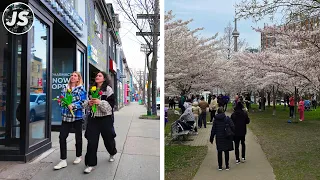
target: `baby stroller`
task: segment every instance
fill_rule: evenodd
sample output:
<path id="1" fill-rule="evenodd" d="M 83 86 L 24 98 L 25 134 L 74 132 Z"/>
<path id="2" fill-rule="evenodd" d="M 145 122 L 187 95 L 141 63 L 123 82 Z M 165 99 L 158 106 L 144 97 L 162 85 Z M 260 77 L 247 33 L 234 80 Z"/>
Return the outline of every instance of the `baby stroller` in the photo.
<path id="1" fill-rule="evenodd" d="M 310 111 L 311 109 L 311 104 L 310 100 L 305 100 L 304 103 L 305 107 L 305 111 Z"/>

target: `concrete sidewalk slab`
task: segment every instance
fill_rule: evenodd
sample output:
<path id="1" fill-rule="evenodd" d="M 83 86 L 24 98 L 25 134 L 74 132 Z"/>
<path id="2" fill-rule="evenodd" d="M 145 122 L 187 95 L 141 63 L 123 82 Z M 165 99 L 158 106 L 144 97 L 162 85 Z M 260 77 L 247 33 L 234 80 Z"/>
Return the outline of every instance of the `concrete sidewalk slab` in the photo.
<path id="1" fill-rule="evenodd" d="M 233 151 L 230 152 L 230 161 L 229 159 L 230 167 L 230 171 L 222 170 L 224 171 L 218 171 L 217 151 L 216 152 L 215 140 L 212 146 L 209 142 L 208 147 L 208 153 L 201 165 L 199 169 L 194 178 L 194 180 L 213 180 L 211 179 L 220 180 L 275 180 L 275 176 L 273 172 L 273 169 L 267 159 L 259 144 L 256 140 L 256 138 L 249 128 L 246 138 L 246 156 L 247 161 L 238 165 L 235 164 L 235 152 Z M 223 157 L 223 168 L 225 168 L 224 159 L 224 154 Z M 240 155 L 241 153 L 241 146 L 240 148 Z"/>
<path id="2" fill-rule="evenodd" d="M 160 157 L 152 156 L 139 155 L 135 155 L 123 154 L 121 158 L 120 165 L 119 165 L 117 173 L 115 177 L 115 180 L 159 180 L 160 178 Z"/>
<path id="3" fill-rule="evenodd" d="M 160 140 L 155 138 L 141 137 L 128 137 L 123 152 L 126 154 L 147 155 L 154 156 L 160 156 Z"/>
<path id="4" fill-rule="evenodd" d="M 56 180 L 79 180 L 84 179 L 82 180 L 92 179 L 96 180 L 107 179 L 113 179 L 115 173 L 117 169 L 117 167 L 119 163 L 120 155 L 119 153 L 116 155 L 115 162 L 108 162 L 108 154 L 104 152 L 99 152 L 97 153 L 98 159 L 98 164 L 95 169 L 91 174 L 84 174 L 83 171 L 85 167 L 84 162 L 84 158 L 83 160 L 80 164 L 76 165 L 73 164 L 73 158 L 69 158 L 67 159 L 68 165 L 67 167 L 60 170 L 54 170 L 53 167 L 59 162 L 59 158 L 56 158 L 56 154 L 52 154 L 50 160 L 55 162 L 53 163 L 44 170 L 40 172 L 35 176 L 31 179 L 34 180 L 43 180 L 45 176 L 46 177 L 49 177 L 45 179 Z M 75 157 L 75 151 L 68 151 L 68 154 L 73 157 Z"/>

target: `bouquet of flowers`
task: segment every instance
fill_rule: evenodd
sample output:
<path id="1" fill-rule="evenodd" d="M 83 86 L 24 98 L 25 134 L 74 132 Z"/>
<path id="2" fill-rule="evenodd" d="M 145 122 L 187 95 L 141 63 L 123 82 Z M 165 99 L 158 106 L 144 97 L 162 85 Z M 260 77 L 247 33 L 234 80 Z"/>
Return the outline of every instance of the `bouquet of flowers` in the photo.
<path id="1" fill-rule="evenodd" d="M 102 92 L 99 87 L 98 90 L 96 86 L 92 86 L 90 90 L 92 98 L 93 99 L 99 99 L 101 96 L 103 92 Z M 95 113 L 97 111 L 97 107 L 95 103 L 91 108 L 93 113 Z"/>
<path id="2" fill-rule="evenodd" d="M 72 100 L 73 98 L 71 92 L 72 92 L 71 89 L 67 89 L 66 95 L 65 97 L 61 95 L 62 96 L 52 99 L 58 102 L 61 106 L 66 108 L 70 110 L 70 112 L 74 118 L 74 114 L 73 110 L 71 110 L 67 107 L 72 104 Z"/>

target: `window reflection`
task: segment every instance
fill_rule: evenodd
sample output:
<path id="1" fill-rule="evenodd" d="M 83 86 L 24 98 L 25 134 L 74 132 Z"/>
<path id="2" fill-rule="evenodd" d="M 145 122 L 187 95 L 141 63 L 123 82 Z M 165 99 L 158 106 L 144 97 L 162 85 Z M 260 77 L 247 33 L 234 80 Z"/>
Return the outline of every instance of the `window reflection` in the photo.
<path id="1" fill-rule="evenodd" d="M 46 84 L 43 82 L 46 77 L 46 72 L 48 53 L 48 43 L 47 39 L 48 33 L 48 26 L 37 18 L 35 18 L 34 25 L 31 31 L 31 53 L 30 82 L 30 125 L 29 130 L 30 128 L 29 144 L 32 145 L 37 143 L 45 139 L 45 126 L 47 117 L 47 113 L 46 92 L 47 94 Z"/>

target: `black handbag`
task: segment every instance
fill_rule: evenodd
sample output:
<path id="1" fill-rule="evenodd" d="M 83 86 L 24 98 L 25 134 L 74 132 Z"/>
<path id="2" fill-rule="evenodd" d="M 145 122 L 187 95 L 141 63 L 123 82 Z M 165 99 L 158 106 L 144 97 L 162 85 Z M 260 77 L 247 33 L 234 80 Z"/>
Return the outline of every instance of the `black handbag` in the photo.
<path id="1" fill-rule="evenodd" d="M 227 116 L 225 119 L 225 134 L 227 138 L 231 138 L 235 135 L 230 126 L 229 122 L 227 122 Z"/>

